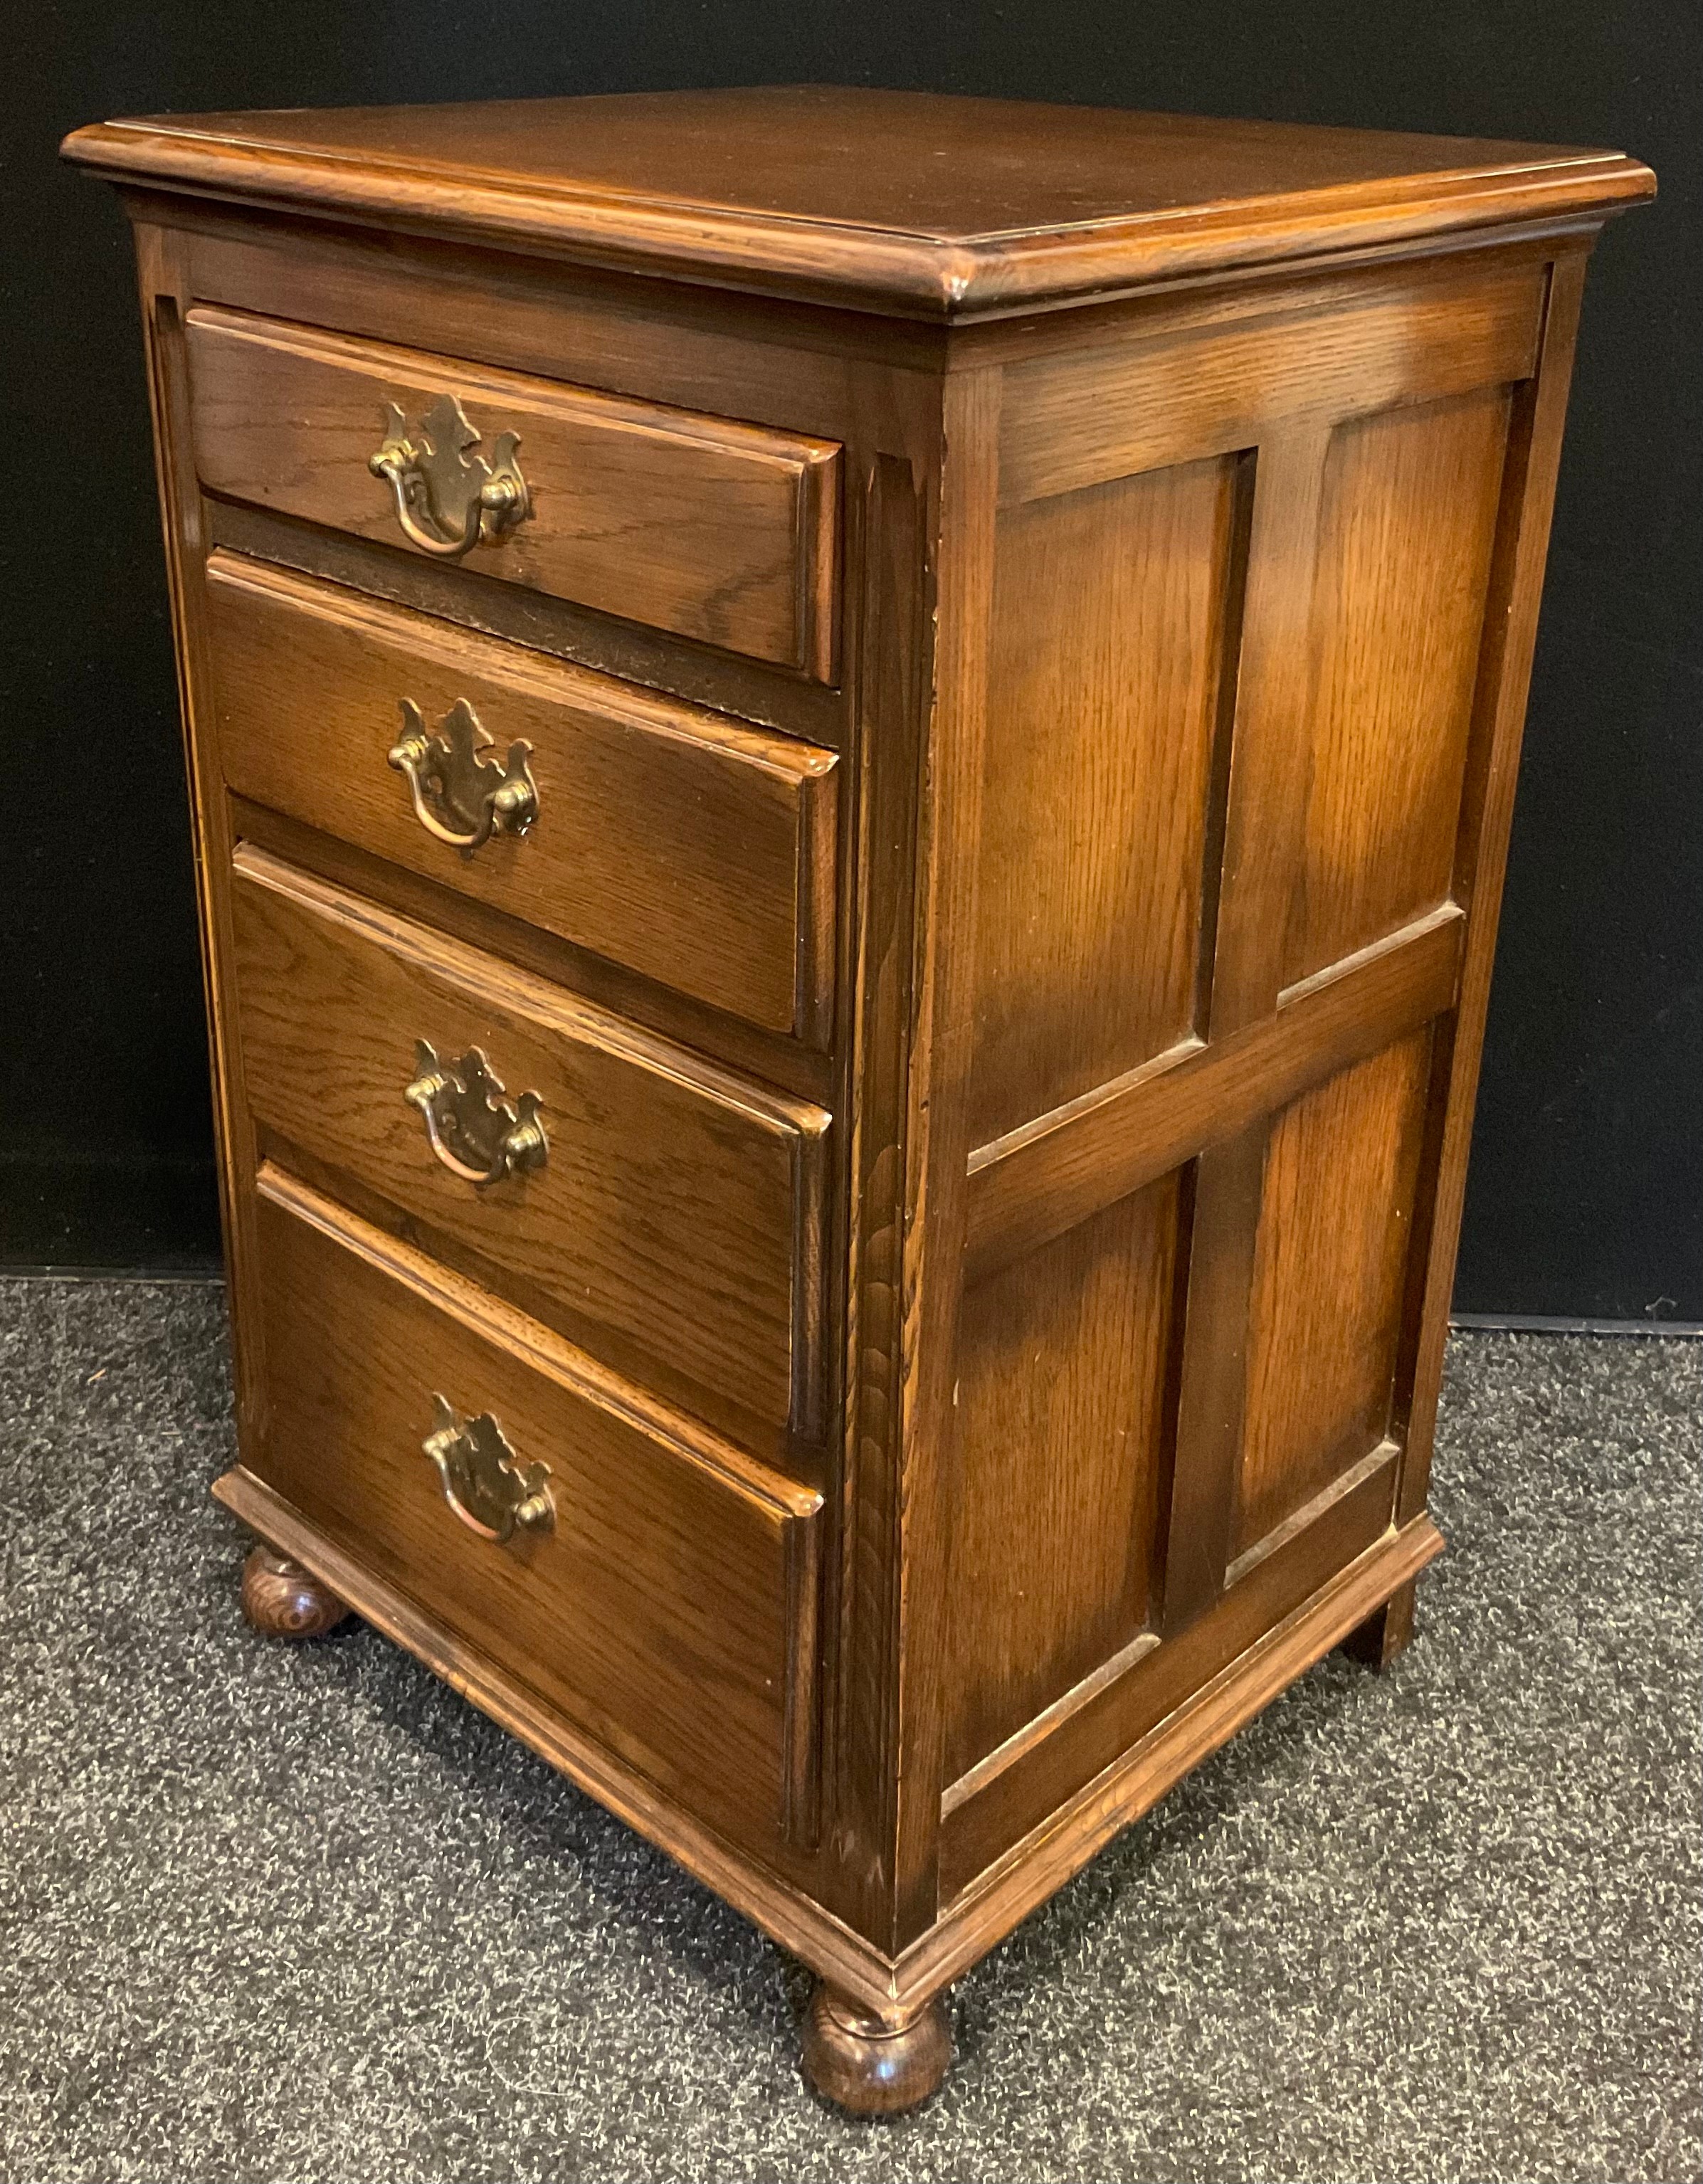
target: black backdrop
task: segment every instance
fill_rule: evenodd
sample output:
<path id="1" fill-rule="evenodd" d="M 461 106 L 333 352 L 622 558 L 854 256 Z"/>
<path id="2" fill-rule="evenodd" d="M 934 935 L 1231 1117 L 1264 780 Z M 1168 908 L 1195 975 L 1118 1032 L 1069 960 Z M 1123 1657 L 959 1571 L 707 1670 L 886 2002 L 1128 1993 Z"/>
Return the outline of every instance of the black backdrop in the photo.
<path id="1" fill-rule="evenodd" d="M 1695 0 L 1231 1 L 1043 0 L 921 7 L 899 0 L 644 0 L 643 4 L 335 0 L 63 0 L 30 10 L 10 34 L 3 258 L 5 437 L 3 798 L 8 815 L 0 891 L 6 1045 L 0 1112 L 0 1256 L 14 1263 L 194 1266 L 217 1256 L 204 1045 L 174 689 L 127 232 L 111 192 L 55 163 L 66 128 L 115 114 L 823 80 L 1620 147 L 1656 166 L 1661 199 L 1609 228 L 1594 263 L 1558 502 L 1455 1302 L 1472 1312 L 1703 1320 L 1703 685 L 1697 256 L 1703 61 Z"/>

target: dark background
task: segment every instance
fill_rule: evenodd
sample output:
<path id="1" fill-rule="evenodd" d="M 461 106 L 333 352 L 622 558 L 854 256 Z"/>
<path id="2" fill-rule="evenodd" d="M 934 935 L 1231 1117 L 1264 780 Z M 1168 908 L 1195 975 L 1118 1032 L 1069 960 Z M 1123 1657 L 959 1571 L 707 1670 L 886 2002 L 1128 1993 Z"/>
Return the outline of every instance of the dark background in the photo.
<path id="1" fill-rule="evenodd" d="M 1445 4 L 1024 0 L 976 7 L 832 0 L 668 0 L 606 6 L 296 0 L 264 8 L 226 0 L 70 0 L 28 11 L 9 35 L 1 285 L 9 509 L 1 530 L 5 847 L 0 863 L 0 958 L 8 1060 L 0 1076 L 0 1262 L 164 1268 L 213 1264 L 219 1251 L 189 842 L 128 232 L 114 195 L 55 161 L 65 130 L 110 114 L 821 80 L 1619 147 L 1649 160 L 1661 178 L 1657 205 L 1610 226 L 1593 265 L 1559 494 L 1455 1300 L 1472 1312 L 1703 1320 L 1703 977 L 1702 497 L 1695 390 L 1703 380 L 1698 292 L 1703 52 L 1695 0 L 1445 0 Z"/>

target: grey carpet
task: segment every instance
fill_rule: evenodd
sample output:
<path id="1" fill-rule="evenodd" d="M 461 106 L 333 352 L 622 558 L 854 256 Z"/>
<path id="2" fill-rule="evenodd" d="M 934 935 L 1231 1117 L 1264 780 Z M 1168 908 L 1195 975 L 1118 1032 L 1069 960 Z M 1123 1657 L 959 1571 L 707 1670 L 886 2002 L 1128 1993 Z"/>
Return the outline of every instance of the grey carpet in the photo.
<path id="1" fill-rule="evenodd" d="M 205 1286 L 0 1284 L 0 2174 L 11 2184 L 101 2180 L 889 2179 L 1692 2179 L 1699 2171 L 1698 1444 L 1703 1343 L 1519 1335 L 1457 1337 L 1451 1350 L 1435 1505 L 1453 1549 L 1422 1583 L 1420 1639 L 1388 1680 L 1329 1661 L 1116 1844 L 955 1991 L 959 2064 L 939 2099 L 910 2120 L 860 2126 L 824 2110 L 798 2082 L 794 2022 L 806 1983 L 779 1951 L 365 1628 L 295 1651 L 251 1636 L 237 1609 L 237 1530 L 205 1495 L 229 1451 L 222 1301 Z"/>

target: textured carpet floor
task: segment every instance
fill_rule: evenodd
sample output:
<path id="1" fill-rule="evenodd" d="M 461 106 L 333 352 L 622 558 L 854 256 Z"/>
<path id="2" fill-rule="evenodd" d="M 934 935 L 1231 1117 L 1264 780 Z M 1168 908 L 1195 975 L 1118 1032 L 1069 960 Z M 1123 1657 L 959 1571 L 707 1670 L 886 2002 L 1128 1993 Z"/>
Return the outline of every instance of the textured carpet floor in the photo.
<path id="1" fill-rule="evenodd" d="M 932 2179 L 1689 2180 L 1699 2174 L 1699 1437 L 1703 1343 L 1475 1334 L 1452 1346 L 1435 1505 L 1453 1549 L 1422 1584 L 1420 1638 L 1387 1680 L 1330 1660 L 1127 1835 L 954 1992 L 960 2062 L 938 2101 L 910 2120 L 859 2126 L 806 2095 L 794 2064 L 804 1978 L 768 1942 L 363 1627 L 295 1651 L 251 1636 L 237 1609 L 239 1532 L 205 1494 L 230 1449 L 221 1298 L 211 1287 L 0 1283 L 0 2175 L 10 2184 L 66 2180 L 319 2180 Z"/>

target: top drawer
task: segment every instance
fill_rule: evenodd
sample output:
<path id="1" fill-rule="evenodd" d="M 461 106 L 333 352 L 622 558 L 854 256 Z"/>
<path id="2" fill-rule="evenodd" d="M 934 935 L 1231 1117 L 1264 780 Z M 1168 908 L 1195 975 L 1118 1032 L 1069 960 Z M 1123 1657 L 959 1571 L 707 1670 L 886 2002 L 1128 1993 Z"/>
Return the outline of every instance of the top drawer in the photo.
<path id="1" fill-rule="evenodd" d="M 207 490 L 437 558 L 828 682 L 833 677 L 838 560 L 839 450 L 833 443 L 201 305 L 187 315 L 198 475 Z M 479 515 L 478 483 L 503 481 L 507 450 L 523 488 Z M 369 466 L 388 442 L 396 484 Z"/>

